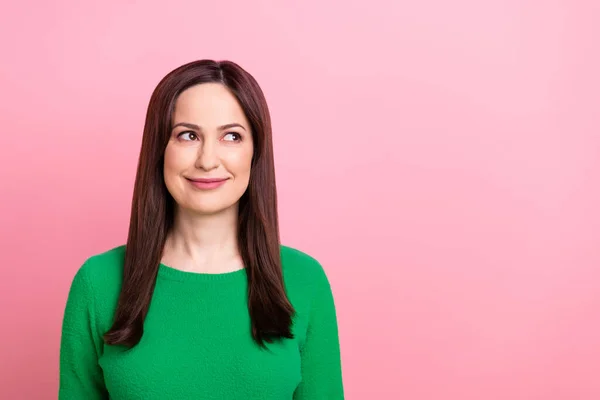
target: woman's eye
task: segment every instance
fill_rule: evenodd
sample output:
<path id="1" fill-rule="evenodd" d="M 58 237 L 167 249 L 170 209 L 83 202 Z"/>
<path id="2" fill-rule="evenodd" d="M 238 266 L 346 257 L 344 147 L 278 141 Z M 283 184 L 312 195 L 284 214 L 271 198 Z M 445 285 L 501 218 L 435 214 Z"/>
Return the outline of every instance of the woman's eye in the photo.
<path id="1" fill-rule="evenodd" d="M 197 139 L 197 135 L 193 132 L 190 131 L 186 131 L 179 134 L 178 137 L 183 139 L 184 140 L 188 141 L 192 141 Z"/>
<path id="2" fill-rule="evenodd" d="M 238 133 L 234 132 L 230 132 L 225 135 L 225 140 L 230 141 L 240 141 L 241 139 L 241 135 Z"/>

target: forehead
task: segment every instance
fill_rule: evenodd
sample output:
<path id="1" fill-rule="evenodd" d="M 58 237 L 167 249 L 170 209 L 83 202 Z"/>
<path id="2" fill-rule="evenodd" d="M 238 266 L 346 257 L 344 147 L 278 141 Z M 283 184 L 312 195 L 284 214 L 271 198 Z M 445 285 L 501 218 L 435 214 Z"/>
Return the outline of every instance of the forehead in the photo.
<path id="1" fill-rule="evenodd" d="M 248 124 L 243 109 L 233 94 L 224 85 L 216 83 L 205 83 L 190 87 L 181 93 L 176 100 L 173 118 L 173 123 L 186 122 L 202 125 L 222 125 L 236 122 L 247 126 Z"/>

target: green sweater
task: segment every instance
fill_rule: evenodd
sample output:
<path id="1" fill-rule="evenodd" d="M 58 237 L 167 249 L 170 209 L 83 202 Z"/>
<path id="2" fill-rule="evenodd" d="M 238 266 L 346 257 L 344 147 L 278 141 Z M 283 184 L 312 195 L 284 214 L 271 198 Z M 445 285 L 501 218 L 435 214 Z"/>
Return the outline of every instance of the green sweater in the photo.
<path id="1" fill-rule="evenodd" d="M 111 346 L 104 343 L 101 337 L 111 326 L 121 285 L 125 246 L 121 246 L 89 258 L 77 272 L 72 282 L 64 313 L 60 353 L 59 400 L 86 400 L 103 399 L 124 400 L 213 399 L 217 400 L 258 399 L 335 400 L 344 398 L 336 313 L 331 288 L 323 269 L 317 261 L 304 253 L 286 246 L 281 247 L 284 280 L 288 296 L 296 311 L 292 331 L 296 338 L 267 344 L 268 351 L 260 348 L 252 339 L 247 304 L 247 278 L 245 270 L 219 274 L 208 274 L 185 272 L 161 264 L 150 308 L 144 324 L 144 334 L 139 344 L 131 350 L 121 346 Z"/>

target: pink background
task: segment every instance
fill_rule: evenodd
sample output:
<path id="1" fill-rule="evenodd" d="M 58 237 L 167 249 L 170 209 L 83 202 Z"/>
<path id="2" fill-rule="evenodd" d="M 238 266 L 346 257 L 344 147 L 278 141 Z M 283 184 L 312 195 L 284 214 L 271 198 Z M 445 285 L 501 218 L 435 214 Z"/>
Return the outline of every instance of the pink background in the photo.
<path id="1" fill-rule="evenodd" d="M 0 285 L 0 399 L 56 399 L 60 329 L 64 303 L 73 274 L 86 257 L 125 242 L 131 194 L 146 106 L 155 84 L 172 68 L 198 58 L 233 59 L 250 71 L 263 86 L 273 115 L 283 242 L 309 252 L 322 262 L 330 276 L 338 306 L 345 384 L 348 399 L 600 399 L 600 186 L 600 49 L 600 8 L 597 1 L 470 0 L 448 1 L 241 1 L 231 2 L 169 1 L 41 1 L 7 2 L 0 14 L 0 103 L 2 130 L 0 137 L 0 243 L 3 261 Z"/>

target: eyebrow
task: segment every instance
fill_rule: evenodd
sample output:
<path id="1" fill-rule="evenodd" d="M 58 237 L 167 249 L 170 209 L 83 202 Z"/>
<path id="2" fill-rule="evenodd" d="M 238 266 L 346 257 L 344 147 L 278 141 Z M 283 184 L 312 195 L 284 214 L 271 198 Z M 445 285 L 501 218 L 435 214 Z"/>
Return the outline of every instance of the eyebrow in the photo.
<path id="1" fill-rule="evenodd" d="M 183 122 L 181 122 L 176 124 L 171 128 L 174 129 L 180 126 L 199 131 L 203 130 L 198 126 L 199 125 Z M 236 127 L 239 127 L 245 130 L 246 130 L 241 124 L 237 123 L 229 123 L 231 124 L 226 124 L 218 127 L 217 129 L 220 130 L 224 130 Z"/>

